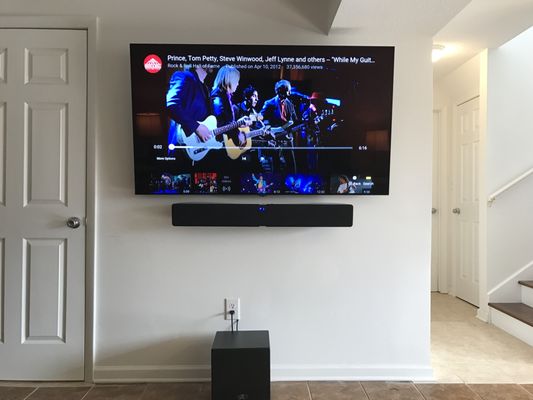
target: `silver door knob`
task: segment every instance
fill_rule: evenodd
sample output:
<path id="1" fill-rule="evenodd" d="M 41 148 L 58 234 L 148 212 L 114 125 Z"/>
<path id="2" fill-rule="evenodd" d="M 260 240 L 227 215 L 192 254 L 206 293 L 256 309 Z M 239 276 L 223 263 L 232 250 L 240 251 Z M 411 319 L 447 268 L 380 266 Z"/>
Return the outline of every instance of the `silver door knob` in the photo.
<path id="1" fill-rule="evenodd" d="M 67 226 L 70 228 L 75 229 L 79 227 L 80 227 L 81 223 L 80 219 L 77 217 L 69 217 L 67 221 Z"/>
<path id="2" fill-rule="evenodd" d="M 437 209 L 436 208 L 432 208 L 431 211 L 432 214 L 436 214 L 437 213 Z"/>
<path id="3" fill-rule="evenodd" d="M 455 208 L 451 210 L 453 211 L 452 212 L 455 214 L 460 214 L 461 212 L 460 208 Z"/>

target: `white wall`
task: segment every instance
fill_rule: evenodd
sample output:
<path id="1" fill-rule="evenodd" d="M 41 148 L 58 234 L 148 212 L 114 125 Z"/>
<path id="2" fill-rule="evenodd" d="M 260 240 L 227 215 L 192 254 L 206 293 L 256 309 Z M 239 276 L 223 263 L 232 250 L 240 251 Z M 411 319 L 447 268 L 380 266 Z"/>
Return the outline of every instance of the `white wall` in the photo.
<path id="1" fill-rule="evenodd" d="M 499 48 L 489 51 L 488 66 L 488 79 L 487 170 L 487 195 L 495 191 L 533 166 L 533 78 L 531 72 L 533 68 L 533 29 L 530 29 Z M 524 181 L 500 196 L 488 210 L 488 288 L 492 288 L 533 260 L 533 251 L 531 247 L 531 238 L 533 234 L 533 175 Z"/>
<path id="2" fill-rule="evenodd" d="M 432 86 L 429 37 L 403 37 L 369 29 L 343 30 L 324 36 L 303 20 L 291 25 L 282 14 L 259 19 L 245 1 L 230 1 L 240 6 L 228 9 L 218 0 L 128 2 L 52 0 L 43 3 L 17 0 L 3 0 L 1 14 L 98 15 L 97 142 L 97 197 L 98 209 L 95 342 L 96 374 L 97 379 L 185 379 L 209 377 L 210 347 L 215 331 L 229 328 L 221 316 L 225 296 L 240 296 L 242 305 L 241 329 L 270 329 L 274 379 L 315 378 L 417 379 L 430 377 L 430 249 Z M 267 198 L 272 202 L 352 202 L 355 206 L 355 226 L 349 229 L 260 228 L 182 229 L 171 227 L 170 204 L 182 198 L 137 196 L 133 195 L 133 163 L 128 44 L 132 42 L 395 45 L 396 50 L 390 195 L 340 200 L 336 198 Z M 184 200 L 237 202 L 240 198 L 188 198 Z"/>
<path id="3" fill-rule="evenodd" d="M 435 85 L 434 104 L 435 108 L 441 108 L 452 105 L 454 106 L 480 95 L 480 55 L 478 54 L 448 74 L 435 81 Z"/>

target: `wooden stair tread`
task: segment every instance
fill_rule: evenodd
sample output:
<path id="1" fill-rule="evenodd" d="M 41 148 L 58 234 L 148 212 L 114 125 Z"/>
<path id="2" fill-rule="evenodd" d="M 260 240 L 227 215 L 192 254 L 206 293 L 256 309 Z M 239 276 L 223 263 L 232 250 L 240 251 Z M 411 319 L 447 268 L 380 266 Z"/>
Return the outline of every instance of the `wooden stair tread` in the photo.
<path id="1" fill-rule="evenodd" d="M 533 288 L 533 281 L 529 280 L 530 281 L 525 281 L 526 280 L 522 281 L 517 282 L 521 285 L 528 287 Z"/>
<path id="2" fill-rule="evenodd" d="M 519 320 L 524 323 L 529 325 L 533 327 L 533 307 L 530 307 L 525 304 L 521 303 L 489 303 L 489 306 L 506 314 Z"/>

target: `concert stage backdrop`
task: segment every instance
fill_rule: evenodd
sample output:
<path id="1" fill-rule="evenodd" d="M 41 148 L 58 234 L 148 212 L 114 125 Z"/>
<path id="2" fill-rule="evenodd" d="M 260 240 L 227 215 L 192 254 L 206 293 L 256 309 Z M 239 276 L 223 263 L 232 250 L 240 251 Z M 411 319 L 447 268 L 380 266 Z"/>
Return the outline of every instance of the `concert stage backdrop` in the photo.
<path id="1" fill-rule="evenodd" d="M 394 47 L 313 46 L 210 45 L 132 44 L 130 48 L 135 176 L 135 193 L 140 194 L 322 194 L 384 195 L 389 192 L 394 57 Z"/>

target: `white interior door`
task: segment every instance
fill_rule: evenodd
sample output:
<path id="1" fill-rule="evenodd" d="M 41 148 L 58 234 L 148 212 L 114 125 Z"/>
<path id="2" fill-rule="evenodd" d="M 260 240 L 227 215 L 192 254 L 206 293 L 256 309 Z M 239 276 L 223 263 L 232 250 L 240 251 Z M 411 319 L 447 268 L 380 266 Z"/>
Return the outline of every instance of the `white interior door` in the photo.
<path id="1" fill-rule="evenodd" d="M 85 215 L 86 121 L 86 32 L 62 30 L 0 29 L 0 380 L 84 380 Z M 69 217 L 78 217 L 82 225 L 76 229 L 67 227 L 66 222 Z"/>
<path id="2" fill-rule="evenodd" d="M 456 199 L 453 211 L 455 219 L 455 235 L 456 241 L 455 245 L 456 275 L 456 296 L 479 307 L 479 248 L 478 244 L 479 230 L 479 187 L 478 183 L 479 165 L 479 142 L 480 136 L 479 97 L 457 106 L 456 155 L 456 174 L 455 185 Z"/>

